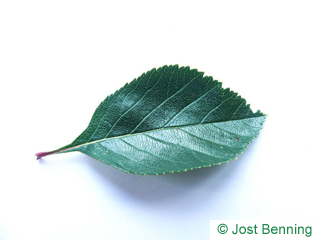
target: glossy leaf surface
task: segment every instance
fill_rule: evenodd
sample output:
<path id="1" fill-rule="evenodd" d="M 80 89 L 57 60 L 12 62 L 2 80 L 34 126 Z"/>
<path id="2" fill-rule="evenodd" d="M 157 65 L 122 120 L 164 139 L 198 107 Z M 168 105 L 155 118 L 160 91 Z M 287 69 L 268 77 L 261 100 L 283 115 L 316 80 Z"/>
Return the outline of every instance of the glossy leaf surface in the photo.
<path id="1" fill-rule="evenodd" d="M 196 70 L 175 65 L 176 66 L 165 66 L 149 71 L 106 98 L 97 108 L 87 129 L 70 144 L 55 151 L 37 154 L 38 158 L 49 154 L 75 151 L 79 151 L 96 159 L 127 172 L 141 174 L 162 174 L 183 171 L 220 164 L 235 159 L 236 155 L 245 150 L 247 146 L 258 134 L 266 117 L 259 111 L 253 113 L 246 101 L 231 90 L 222 88 L 221 83 Z"/>

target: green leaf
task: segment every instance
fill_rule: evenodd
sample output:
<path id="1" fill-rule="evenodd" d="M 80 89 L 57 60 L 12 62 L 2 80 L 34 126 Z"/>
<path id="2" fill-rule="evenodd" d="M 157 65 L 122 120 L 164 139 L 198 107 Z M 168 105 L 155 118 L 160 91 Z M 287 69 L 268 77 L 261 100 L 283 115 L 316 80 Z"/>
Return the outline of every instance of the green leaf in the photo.
<path id="1" fill-rule="evenodd" d="M 229 89 L 223 89 L 221 83 L 194 69 L 175 66 L 165 66 L 149 71 L 106 98 L 97 108 L 87 129 L 70 144 L 57 150 L 49 152 L 43 152 L 36 154 L 38 158 L 51 154 L 78 151 L 128 173 L 145 174 L 163 174 L 190 170 L 224 163 L 234 159 L 238 154 L 243 152 L 258 134 L 265 119 L 265 115 L 258 111 L 254 114 L 245 100 Z"/>

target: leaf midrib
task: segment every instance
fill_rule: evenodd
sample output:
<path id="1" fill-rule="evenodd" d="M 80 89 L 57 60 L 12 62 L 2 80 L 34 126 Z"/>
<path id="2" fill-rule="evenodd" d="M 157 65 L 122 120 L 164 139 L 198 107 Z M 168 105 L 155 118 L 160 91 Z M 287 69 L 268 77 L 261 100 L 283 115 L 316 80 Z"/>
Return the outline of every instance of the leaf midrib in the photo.
<path id="1" fill-rule="evenodd" d="M 234 120 L 230 120 L 218 122 L 205 123 L 201 123 L 185 125 L 170 127 L 163 128 L 159 128 L 143 132 L 133 133 L 111 137 L 109 138 L 105 138 L 97 140 L 90 142 L 84 143 L 76 146 L 68 147 L 64 147 L 58 150 L 60 153 L 65 151 L 70 150 L 76 149 L 81 147 L 84 146 L 101 142 L 108 140 L 123 138 L 125 137 L 132 136 L 160 131 L 164 130 L 177 129 L 184 127 L 188 127 L 203 126 L 211 124 L 227 122 L 244 120 L 248 119 L 252 119 L 265 116 L 266 115 L 263 115 L 254 117 L 240 119 Z M 227 131 L 218 127 L 216 127 L 224 131 L 240 136 L 243 136 L 241 135 Z M 246 136 L 244 137 L 248 137 L 250 136 Z"/>

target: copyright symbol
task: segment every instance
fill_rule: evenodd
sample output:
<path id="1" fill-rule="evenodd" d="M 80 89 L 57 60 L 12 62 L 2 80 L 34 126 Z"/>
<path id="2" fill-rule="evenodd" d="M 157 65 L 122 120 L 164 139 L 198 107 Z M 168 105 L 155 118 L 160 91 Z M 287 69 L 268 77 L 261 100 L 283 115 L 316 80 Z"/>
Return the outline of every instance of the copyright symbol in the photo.
<path id="1" fill-rule="evenodd" d="M 225 224 L 220 224 L 217 229 L 220 234 L 224 234 L 227 233 L 228 229 L 227 225 Z"/>

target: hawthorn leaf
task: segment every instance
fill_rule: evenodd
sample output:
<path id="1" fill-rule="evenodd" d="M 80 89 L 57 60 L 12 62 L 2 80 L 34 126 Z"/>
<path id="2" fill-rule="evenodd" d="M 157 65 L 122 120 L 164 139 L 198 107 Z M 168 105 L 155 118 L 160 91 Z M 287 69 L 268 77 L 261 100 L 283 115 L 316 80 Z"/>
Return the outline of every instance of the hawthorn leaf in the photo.
<path id="1" fill-rule="evenodd" d="M 266 116 L 258 110 L 254 113 L 244 99 L 229 89 L 222 89 L 222 83 L 195 69 L 173 65 L 150 70 L 106 98 L 96 109 L 88 126 L 72 143 L 54 151 L 36 153 L 37 159 L 51 154 L 78 151 L 127 173 L 144 174 L 152 174 L 156 175 L 190 170 L 220 164 L 235 159 L 238 154 L 242 153 L 259 133 Z"/>

